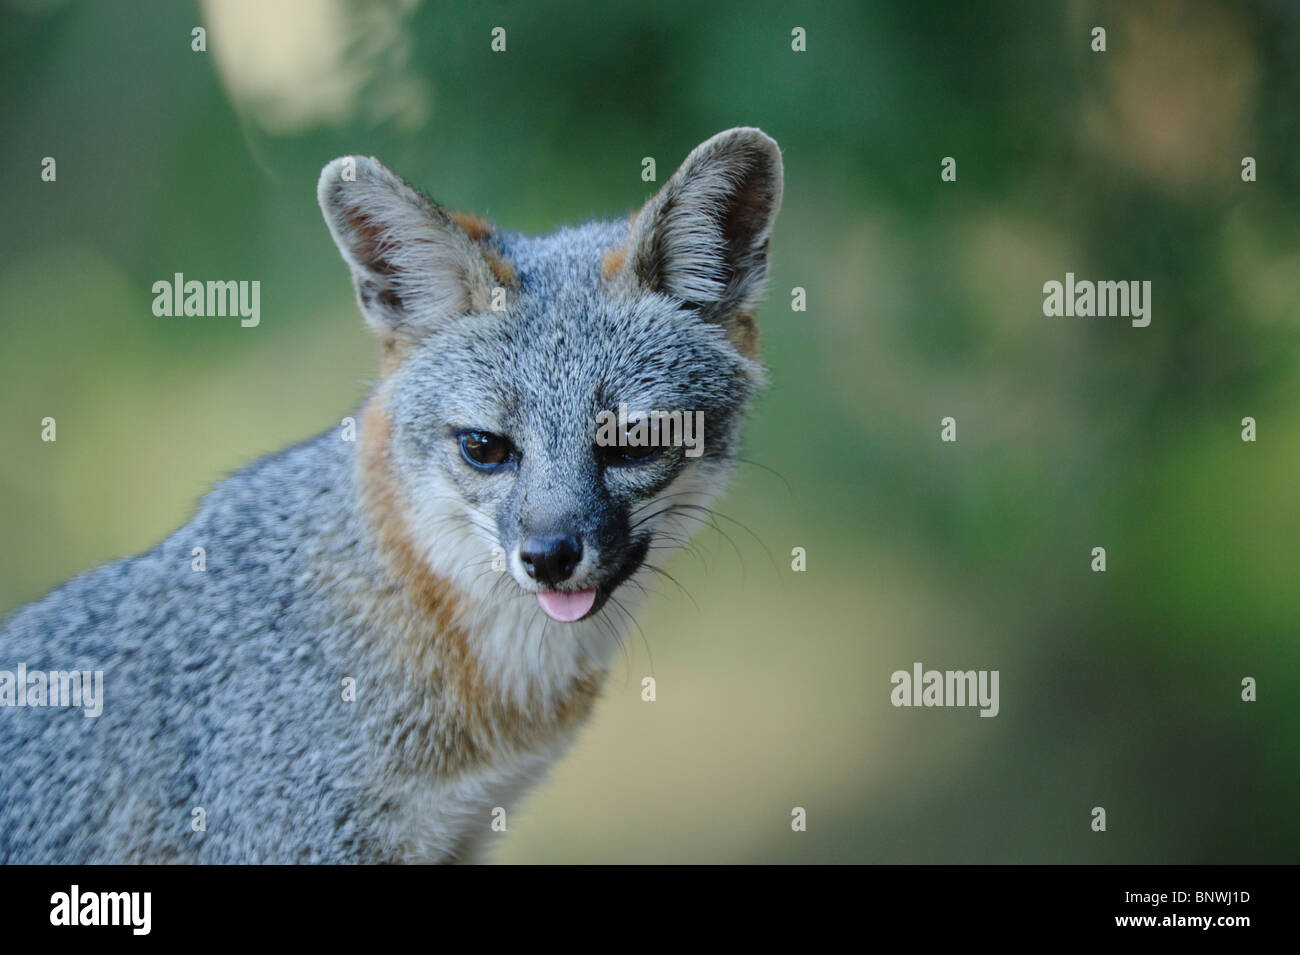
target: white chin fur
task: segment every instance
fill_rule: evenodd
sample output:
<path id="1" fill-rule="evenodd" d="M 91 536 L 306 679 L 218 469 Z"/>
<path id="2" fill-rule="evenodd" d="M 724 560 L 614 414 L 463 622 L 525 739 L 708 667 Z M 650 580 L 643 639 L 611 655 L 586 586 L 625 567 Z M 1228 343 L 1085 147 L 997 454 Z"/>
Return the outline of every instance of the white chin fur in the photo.
<path id="1" fill-rule="evenodd" d="M 627 616 L 638 612 L 647 593 L 658 589 L 655 571 L 644 567 L 635 573 L 594 617 L 564 624 L 548 619 L 536 600 L 537 585 L 526 576 L 516 553 L 504 555 L 486 529 L 491 520 L 468 509 L 447 481 L 427 488 L 416 499 L 407 520 L 432 571 L 455 585 L 462 595 L 462 625 L 472 641 L 482 674 L 494 683 L 504 698 L 523 708 L 546 706 L 565 695 L 575 679 L 607 670 L 621 636 L 633 626 Z M 703 513 L 686 509 L 657 517 L 637 530 L 654 529 L 658 548 L 649 553 L 647 562 L 660 569 L 677 548 L 669 538 L 688 538 L 702 526 Z M 643 515 L 670 504 L 707 506 L 714 496 L 705 489 L 721 486 L 717 475 L 696 467 L 684 474 L 652 502 L 643 502 Z M 592 573 L 599 555 L 586 556 L 574 575 L 579 582 Z"/>

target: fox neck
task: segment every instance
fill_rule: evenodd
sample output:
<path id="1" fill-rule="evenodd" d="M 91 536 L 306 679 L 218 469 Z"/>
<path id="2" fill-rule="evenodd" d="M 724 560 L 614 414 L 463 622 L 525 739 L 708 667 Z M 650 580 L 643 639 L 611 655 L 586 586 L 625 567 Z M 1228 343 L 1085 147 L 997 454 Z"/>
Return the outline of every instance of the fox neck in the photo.
<path id="1" fill-rule="evenodd" d="M 463 512 L 454 493 L 434 495 L 440 514 L 413 508 L 391 454 L 391 426 L 382 385 L 365 406 L 359 431 L 356 477 L 363 512 L 391 589 L 387 596 L 403 625 L 386 633 L 394 651 L 419 673 L 425 673 L 447 687 L 455 687 L 463 699 L 510 710 L 514 717 L 551 723 L 588 710 L 607 671 L 615 638 L 613 622 L 594 619 L 562 625 L 547 619 L 533 597 L 486 569 L 487 544 L 458 518 Z M 439 528 L 439 534 L 421 534 L 419 528 Z"/>

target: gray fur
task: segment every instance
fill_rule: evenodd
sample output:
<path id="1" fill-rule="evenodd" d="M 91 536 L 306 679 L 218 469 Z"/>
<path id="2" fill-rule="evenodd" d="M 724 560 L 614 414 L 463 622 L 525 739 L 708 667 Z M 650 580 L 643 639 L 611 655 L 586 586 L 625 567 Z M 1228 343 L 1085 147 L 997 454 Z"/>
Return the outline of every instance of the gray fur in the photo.
<path id="1" fill-rule="evenodd" d="M 318 193 L 326 221 L 349 267 L 365 319 L 403 358 L 369 399 L 392 426 L 387 458 L 420 559 L 458 590 L 462 626 L 497 703 L 531 720 L 563 706 L 584 673 L 601 673 L 621 617 L 602 602 L 617 590 L 618 607 L 636 606 L 629 587 L 652 562 L 643 547 L 685 537 L 700 523 L 675 503 L 706 501 L 721 490 L 737 453 L 744 413 L 762 380 L 762 367 L 729 338 L 734 313 L 754 306 L 764 279 L 768 236 L 780 201 L 781 163 L 776 144 L 756 130 L 732 130 L 701 146 L 632 222 L 592 223 L 535 239 L 497 231 L 481 245 L 470 239 L 443 210 L 372 159 L 336 160 L 323 172 Z M 325 862 L 446 861 L 473 858 L 495 801 L 521 793 L 570 742 L 571 727 L 522 743 L 509 740 L 510 725 L 488 727 L 468 763 L 454 752 L 472 734 L 447 671 L 421 672 L 396 648 L 414 639 L 450 668 L 446 634 L 430 631 L 384 549 L 354 444 L 333 430 L 234 474 L 206 497 L 192 520 L 152 551 L 88 571 L 9 616 L 0 629 L 0 668 L 104 670 L 104 713 L 90 720 L 74 709 L 0 707 L 0 862 Z M 594 416 L 623 402 L 633 409 L 699 409 L 706 415 L 705 455 L 695 460 L 672 454 L 634 467 L 604 467 L 593 455 Z M 589 547 L 572 587 L 596 587 L 603 600 L 592 619 L 559 626 L 541 616 L 517 557 L 520 538 L 545 530 L 579 534 Z M 488 475 L 466 465 L 454 434 L 461 427 L 509 435 L 521 452 L 517 467 Z M 517 274 L 502 312 L 486 306 L 497 283 L 486 255 L 509 262 Z M 509 574 L 484 576 L 484 564 L 498 545 L 510 556 Z M 602 256 L 622 246 L 627 264 L 613 276 L 602 274 Z M 207 571 L 191 570 L 193 547 L 206 548 Z M 344 677 L 359 681 L 356 702 L 341 699 Z M 190 826 L 197 807 L 206 811 L 206 832 Z"/>

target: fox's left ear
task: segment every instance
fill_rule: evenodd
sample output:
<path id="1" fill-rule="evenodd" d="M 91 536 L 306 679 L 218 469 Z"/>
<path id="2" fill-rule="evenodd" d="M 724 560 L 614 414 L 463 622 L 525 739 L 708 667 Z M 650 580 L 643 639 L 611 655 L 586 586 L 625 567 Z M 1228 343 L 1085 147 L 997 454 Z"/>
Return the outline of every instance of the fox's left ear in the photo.
<path id="1" fill-rule="evenodd" d="M 632 224 L 625 258 L 618 270 L 644 288 L 663 293 L 698 311 L 703 319 L 723 325 L 734 344 L 751 357 L 757 350 L 757 332 L 753 316 L 766 278 L 769 235 L 782 198 L 783 166 L 778 143 L 757 128 L 742 127 L 722 132 L 696 147 L 669 181 L 641 208 Z"/>

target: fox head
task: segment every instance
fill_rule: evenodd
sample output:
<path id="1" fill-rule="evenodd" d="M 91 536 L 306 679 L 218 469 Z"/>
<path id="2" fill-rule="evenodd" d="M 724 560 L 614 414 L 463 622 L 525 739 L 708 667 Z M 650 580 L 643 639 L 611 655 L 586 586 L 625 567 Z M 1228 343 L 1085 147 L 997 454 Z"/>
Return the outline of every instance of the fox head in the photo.
<path id="1" fill-rule="evenodd" d="M 372 158 L 343 157 L 324 167 L 317 193 L 329 230 L 350 269 L 363 316 L 383 343 L 383 375 L 372 400 L 387 430 L 384 452 L 406 530 L 420 559 L 481 600 L 534 599 L 548 618 L 565 623 L 595 617 L 626 583 L 658 563 L 708 517 L 707 502 L 723 488 L 736 456 L 743 417 L 762 379 L 754 315 L 766 275 L 769 237 L 782 195 L 782 159 L 776 142 L 755 128 L 736 128 L 705 141 L 630 220 L 589 224 L 536 239 L 505 233 L 477 219 L 445 210 Z"/>

